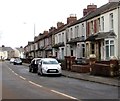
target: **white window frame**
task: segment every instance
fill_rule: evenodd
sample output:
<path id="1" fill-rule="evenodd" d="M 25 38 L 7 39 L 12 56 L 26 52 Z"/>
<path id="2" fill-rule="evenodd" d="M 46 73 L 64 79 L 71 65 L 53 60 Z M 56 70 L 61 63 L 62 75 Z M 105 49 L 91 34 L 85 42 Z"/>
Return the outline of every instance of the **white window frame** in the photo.
<path id="1" fill-rule="evenodd" d="M 113 13 L 110 13 L 109 17 L 110 15 L 110 30 L 113 30 L 114 24 Z"/>
<path id="2" fill-rule="evenodd" d="M 84 36 L 85 34 L 85 26 L 83 22 L 82 25 L 82 34 L 80 35 Z"/>
<path id="3" fill-rule="evenodd" d="M 90 30 L 91 34 L 94 34 L 94 25 L 92 20 L 90 23 Z"/>
<path id="4" fill-rule="evenodd" d="M 97 30 L 98 32 L 101 31 L 100 19 L 99 17 L 98 20 L 98 25 Z"/>
<path id="5" fill-rule="evenodd" d="M 111 58 L 110 57 L 115 55 L 115 40 L 112 38 L 107 38 L 109 39 L 105 39 L 105 57 L 107 60 Z M 108 54 L 108 58 L 106 53 L 107 49 L 106 51 L 107 48 L 106 48 L 108 45 L 108 52 L 109 50 Z M 114 46 L 113 48 L 113 52 L 112 53 L 114 54 L 111 54 L 111 47 Z M 108 44 L 106 44 L 106 41 L 108 41 Z M 113 41 L 113 43 L 110 42 Z"/>
<path id="6" fill-rule="evenodd" d="M 101 31 L 104 31 L 104 16 L 102 16 L 101 19 Z"/>
<path id="7" fill-rule="evenodd" d="M 73 37 L 73 28 L 70 28 L 70 33 L 72 39 Z"/>
<path id="8" fill-rule="evenodd" d="M 62 32 L 62 42 L 64 42 L 64 32 Z"/>
<path id="9" fill-rule="evenodd" d="M 59 44 L 62 40 L 61 39 L 61 33 L 59 33 L 58 38 L 58 42 Z"/>

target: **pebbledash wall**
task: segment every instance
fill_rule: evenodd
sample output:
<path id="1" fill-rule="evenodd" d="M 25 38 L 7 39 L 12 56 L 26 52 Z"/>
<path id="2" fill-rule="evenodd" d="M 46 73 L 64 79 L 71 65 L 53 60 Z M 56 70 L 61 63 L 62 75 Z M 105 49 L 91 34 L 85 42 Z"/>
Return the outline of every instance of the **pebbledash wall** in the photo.
<path id="1" fill-rule="evenodd" d="M 101 48 L 100 46 L 101 51 L 100 51 L 102 55 L 100 56 L 101 60 L 105 60 L 107 59 L 106 57 L 107 49 L 106 40 L 108 40 L 110 42 L 110 40 L 113 40 L 112 43 L 113 41 L 112 45 L 114 45 L 114 49 L 110 51 L 111 47 L 110 49 L 111 45 L 110 44 L 108 45 L 109 47 L 108 54 L 109 52 L 109 60 L 112 55 L 110 55 L 110 52 L 113 51 L 113 55 L 118 58 L 120 59 L 120 40 L 120 6 L 119 2 L 115 3 L 114 4 L 111 0 L 110 3 L 103 5 L 101 9 L 97 9 L 97 11 L 92 13 L 87 14 L 87 16 L 85 16 L 72 25 L 65 27 L 65 29 L 62 27 L 64 29 L 60 30 L 59 30 L 55 33 L 53 33 L 55 38 L 55 44 L 58 45 L 56 49 L 56 47 L 52 47 L 52 55 L 54 55 L 54 57 L 57 53 L 57 58 L 59 59 L 63 59 L 63 56 L 71 56 L 71 54 L 77 58 L 81 58 L 83 54 L 82 53 L 81 48 L 82 50 L 82 44 L 85 43 L 85 48 L 87 42 L 81 42 L 76 41 L 75 39 L 79 37 L 80 38 L 83 34 L 85 39 L 91 35 L 92 35 L 96 34 L 100 32 L 104 32 L 106 34 L 105 32 L 114 32 L 116 36 L 112 37 L 110 37 L 102 38 Z M 100 20 L 100 30 L 95 33 L 96 32 L 92 33 L 91 32 L 90 30 L 90 35 L 87 31 L 87 22 L 90 22 L 95 20 L 99 18 Z M 85 58 L 89 57 L 91 53 L 90 44 L 89 45 L 87 50 L 86 48 Z M 111 30 L 111 22 L 110 17 L 111 13 L 113 16 L 113 27 Z M 75 32 L 75 27 L 78 26 L 79 26 L 78 33 L 78 37 Z M 102 29 L 102 17 L 104 17 L 104 29 Z M 85 29 L 83 32 L 82 29 L 82 24 L 84 24 Z M 77 42 L 74 43 L 74 41 L 71 45 L 72 40 L 70 39 L 72 39 Z M 73 37 L 71 34 L 71 28 L 73 32 Z M 62 33 L 64 33 L 64 37 L 60 37 L 62 36 Z M 94 22 L 92 26 L 93 27 L 95 27 Z M 64 42 L 64 45 L 62 45 L 62 42 Z M 43 43 L 43 47 L 45 47 L 44 45 Z M 95 51 L 96 51 L 97 47 L 96 47 Z M 88 43 L 92 43 L 90 42 L 88 42 Z M 98 52 L 94 52 L 97 53 L 99 53 Z M 103 10 L 105 9 L 106 11 Z M 72 52 L 70 51 L 73 50 Z M 54 41 L 53 39 L 52 41 Z M 111 8 L 112 7 L 114 8 Z M 41 40 L 42 42 L 42 39 Z M 44 42 L 44 39 L 43 40 Z"/>
<path id="2" fill-rule="evenodd" d="M 120 16 L 119 18 L 120 12 L 120 11 L 119 7 L 116 8 L 108 12 L 101 14 L 101 17 L 104 17 L 104 30 L 102 31 L 107 32 L 113 31 L 116 35 L 114 38 L 107 38 L 104 40 L 114 40 L 114 56 L 120 59 L 120 51 L 119 53 L 120 49 L 120 43 L 119 45 L 120 41 L 120 28 L 119 30 L 120 26 L 119 28 L 120 24 L 119 21 L 120 23 Z M 113 27 L 111 30 L 110 25 L 111 25 L 110 22 L 110 14 L 113 14 Z M 105 47 L 106 45 L 104 41 L 104 48 L 105 50 L 102 51 L 103 54 L 104 52 L 104 57 L 101 58 L 105 60 L 106 58 L 106 49 Z M 111 52 L 110 50 L 109 52 Z M 111 56 L 110 54 L 109 56 Z"/>
<path id="3" fill-rule="evenodd" d="M 118 57 L 120 61 L 120 5 L 118 8 Z"/>

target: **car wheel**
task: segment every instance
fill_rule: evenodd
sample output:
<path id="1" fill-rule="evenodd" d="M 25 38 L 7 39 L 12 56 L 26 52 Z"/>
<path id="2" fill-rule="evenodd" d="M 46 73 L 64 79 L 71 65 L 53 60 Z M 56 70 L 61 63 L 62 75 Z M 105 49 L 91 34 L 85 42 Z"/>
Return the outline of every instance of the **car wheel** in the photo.
<path id="1" fill-rule="evenodd" d="M 36 71 L 33 67 L 32 69 L 32 73 L 35 73 Z"/>
<path id="2" fill-rule="evenodd" d="M 31 68 L 29 68 L 29 72 L 31 72 Z"/>
<path id="3" fill-rule="evenodd" d="M 39 71 L 37 71 L 37 74 L 40 75 Z"/>

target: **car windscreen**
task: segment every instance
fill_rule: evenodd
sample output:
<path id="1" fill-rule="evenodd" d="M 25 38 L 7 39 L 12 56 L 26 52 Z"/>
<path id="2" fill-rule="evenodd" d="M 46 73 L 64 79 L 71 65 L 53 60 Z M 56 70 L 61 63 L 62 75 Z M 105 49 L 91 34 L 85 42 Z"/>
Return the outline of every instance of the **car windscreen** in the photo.
<path id="1" fill-rule="evenodd" d="M 48 61 L 43 60 L 43 64 L 58 64 L 58 62 L 54 60 L 46 60 Z"/>
<path id="2" fill-rule="evenodd" d="M 20 58 L 16 58 L 15 61 L 21 61 L 21 59 Z"/>

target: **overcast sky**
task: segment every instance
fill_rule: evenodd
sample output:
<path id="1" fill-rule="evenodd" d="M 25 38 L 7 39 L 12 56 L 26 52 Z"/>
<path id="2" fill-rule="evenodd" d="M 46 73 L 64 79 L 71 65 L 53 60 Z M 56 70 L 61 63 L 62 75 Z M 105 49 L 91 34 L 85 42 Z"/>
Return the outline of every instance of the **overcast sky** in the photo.
<path id="1" fill-rule="evenodd" d="M 23 46 L 23 47 L 27 45 L 28 41 L 33 41 L 34 35 L 34 24 L 35 26 L 35 34 L 38 35 L 39 33 L 43 33 L 44 30 L 50 30 L 48 29 L 52 26 L 55 26 L 56 28 L 56 23 L 59 21 L 65 23 L 66 23 L 66 19 L 71 15 L 69 14 L 76 14 L 77 18 L 78 19 L 82 17 L 83 15 L 83 9 L 87 7 L 87 5 L 94 3 L 98 7 L 99 7 L 109 2 L 107 1 L 109 0 L 0 0 L 0 46 L 3 45 L 11 47 L 18 47 Z"/>

